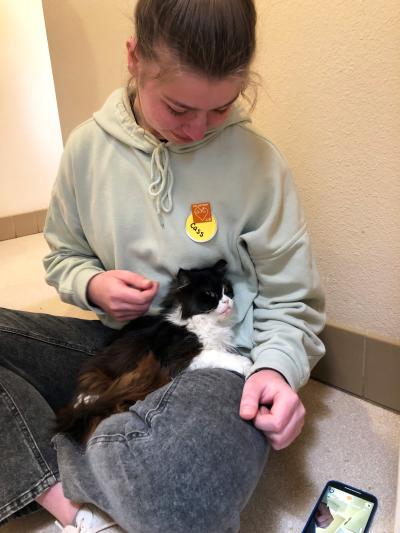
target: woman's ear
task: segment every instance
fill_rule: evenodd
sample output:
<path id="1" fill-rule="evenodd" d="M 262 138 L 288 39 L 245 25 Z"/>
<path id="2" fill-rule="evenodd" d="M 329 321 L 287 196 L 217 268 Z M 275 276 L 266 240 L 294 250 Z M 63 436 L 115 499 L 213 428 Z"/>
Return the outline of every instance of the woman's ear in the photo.
<path id="1" fill-rule="evenodd" d="M 128 71 L 132 76 L 136 77 L 138 70 L 138 63 L 139 61 L 137 53 L 137 40 L 135 37 L 131 36 L 126 43 L 126 46 L 128 54 Z"/>

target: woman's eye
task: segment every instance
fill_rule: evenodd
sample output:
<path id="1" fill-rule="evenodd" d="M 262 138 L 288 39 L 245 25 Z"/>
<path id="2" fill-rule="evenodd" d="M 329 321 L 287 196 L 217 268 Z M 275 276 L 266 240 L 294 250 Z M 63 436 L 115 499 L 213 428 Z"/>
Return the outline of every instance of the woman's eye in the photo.
<path id="1" fill-rule="evenodd" d="M 168 105 L 167 104 L 167 108 L 171 114 L 176 116 L 180 116 L 184 115 L 187 111 L 186 110 L 182 111 L 175 110 L 175 109 Z"/>
<path id="2" fill-rule="evenodd" d="M 172 115 L 177 116 L 182 116 L 188 113 L 188 111 L 186 110 L 177 110 L 170 106 L 171 105 L 166 104 L 168 110 Z M 221 109 L 215 109 L 213 112 L 219 115 L 224 115 L 230 109 L 230 105 L 229 107 Z"/>
<path id="3" fill-rule="evenodd" d="M 215 113 L 222 115 L 226 113 L 230 108 L 231 107 L 226 107 L 228 108 L 221 109 L 217 109 L 216 108 Z"/>

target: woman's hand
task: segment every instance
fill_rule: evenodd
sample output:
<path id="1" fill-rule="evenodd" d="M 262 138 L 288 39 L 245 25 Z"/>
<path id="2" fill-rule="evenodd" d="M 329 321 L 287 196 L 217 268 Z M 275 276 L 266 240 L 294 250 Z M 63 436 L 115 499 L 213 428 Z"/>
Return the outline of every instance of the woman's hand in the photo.
<path id="1" fill-rule="evenodd" d="M 134 320 L 144 314 L 149 308 L 158 290 L 159 286 L 157 282 L 149 280 L 138 274 L 124 270 L 112 270 L 95 275 L 89 282 L 87 288 L 87 296 L 90 302 L 99 307 L 118 321 Z"/>
<path id="2" fill-rule="evenodd" d="M 249 377 L 244 386 L 240 408 L 240 416 L 246 420 L 253 420 L 254 425 L 264 433 L 274 449 L 278 450 L 289 446 L 301 432 L 305 417 L 305 409 L 298 396 L 279 373 L 273 370 L 265 369 L 257 372 Z"/>

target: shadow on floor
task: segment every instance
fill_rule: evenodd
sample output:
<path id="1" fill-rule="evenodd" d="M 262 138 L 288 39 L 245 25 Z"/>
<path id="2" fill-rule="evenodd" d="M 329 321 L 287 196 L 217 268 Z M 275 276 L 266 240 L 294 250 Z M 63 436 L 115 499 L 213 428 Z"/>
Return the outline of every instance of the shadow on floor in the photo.
<path id="1" fill-rule="evenodd" d="M 299 520 L 288 518 L 286 528 L 282 530 L 282 516 L 304 517 L 304 523 L 309 511 L 311 512 L 314 495 L 315 478 L 309 468 L 310 455 L 315 452 L 318 441 L 318 421 L 332 417 L 331 407 L 324 400 L 325 387 L 311 382 L 301 391 L 301 397 L 307 413 L 306 424 L 300 437 L 287 449 L 278 451 L 271 450 L 270 457 L 256 490 L 242 515 L 242 524 L 240 533 L 259 533 L 285 531 L 285 533 L 302 531 L 295 528 Z M 320 457 L 316 457 L 315 461 L 320 461 Z M 326 483 L 321 480 L 321 487 Z"/>

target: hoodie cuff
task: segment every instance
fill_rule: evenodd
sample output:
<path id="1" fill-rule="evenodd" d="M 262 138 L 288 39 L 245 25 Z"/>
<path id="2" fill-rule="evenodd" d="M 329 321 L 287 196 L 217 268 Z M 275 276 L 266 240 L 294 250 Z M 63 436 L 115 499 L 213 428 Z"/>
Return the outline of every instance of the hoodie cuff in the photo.
<path id="1" fill-rule="evenodd" d="M 295 368 L 291 359 L 286 353 L 276 349 L 271 348 L 264 351 L 258 355 L 256 360 L 249 372 L 247 376 L 247 379 L 256 372 L 264 369 L 274 370 L 281 374 L 284 379 L 286 380 L 293 390 L 297 391 L 306 381 Z"/>
<path id="2" fill-rule="evenodd" d="M 87 287 L 90 280 L 95 276 L 99 274 L 104 272 L 104 270 L 96 268 L 86 268 L 79 271 L 75 278 L 74 282 L 74 286 L 75 304 L 81 308 L 90 310 L 94 312 L 98 315 L 105 314 L 105 312 L 100 308 L 90 303 L 87 297 Z"/>
<path id="3" fill-rule="evenodd" d="M 116 321 L 102 309 L 89 301 L 87 297 L 87 287 L 90 280 L 95 276 L 106 271 L 96 268 L 85 268 L 76 275 L 74 282 L 74 304 L 84 309 L 94 312 L 102 323 L 106 326 L 113 329 L 120 329 L 129 322 Z"/>

